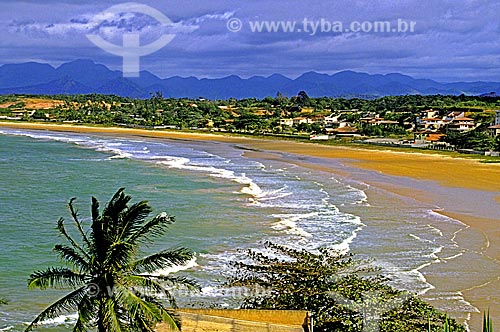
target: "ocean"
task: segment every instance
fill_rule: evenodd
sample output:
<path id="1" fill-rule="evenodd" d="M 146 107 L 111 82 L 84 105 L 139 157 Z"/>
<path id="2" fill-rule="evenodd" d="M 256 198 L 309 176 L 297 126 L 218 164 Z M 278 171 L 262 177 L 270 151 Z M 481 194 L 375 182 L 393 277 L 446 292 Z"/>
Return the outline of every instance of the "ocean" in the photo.
<path id="1" fill-rule="evenodd" d="M 428 301 L 459 319 L 466 319 L 470 312 L 477 310 L 464 300 L 457 286 L 450 286 L 446 279 L 452 280 L 460 270 L 462 259 L 469 259 L 481 264 L 487 280 L 492 263 L 465 250 L 455 238 L 468 227 L 459 222 L 432 212 L 435 207 L 415 202 L 339 175 L 314 170 L 286 161 L 245 157 L 246 146 L 212 141 L 191 141 L 176 139 L 161 139 L 6 129 L 0 129 L 0 296 L 8 299 L 10 304 L 0 307 L 0 331 L 21 331 L 32 318 L 61 295 L 61 291 L 27 290 L 26 280 L 33 271 L 60 264 L 52 251 L 54 244 L 63 242 L 54 228 L 59 217 L 69 218 L 66 205 L 70 198 L 77 197 L 76 205 L 83 216 L 90 216 L 90 196 L 95 195 L 103 205 L 119 187 L 124 187 L 134 200 L 148 200 L 156 213 L 166 212 L 176 217 L 176 222 L 167 234 L 146 250 L 152 251 L 173 247 L 185 246 L 196 252 L 196 259 L 179 271 L 199 281 L 202 287 L 201 294 L 180 296 L 179 305 L 193 305 L 210 302 L 233 308 L 238 302 L 221 289 L 220 285 L 232 270 L 230 263 L 245 258 L 245 250 L 261 248 L 264 240 L 312 250 L 322 246 L 356 253 L 358 257 L 369 259 L 391 278 L 394 286 L 422 295 Z M 44 323 L 44 329 L 52 331 L 63 331 L 75 319 L 73 314 Z M 428 277 L 437 273 L 444 282 L 431 284 Z"/>

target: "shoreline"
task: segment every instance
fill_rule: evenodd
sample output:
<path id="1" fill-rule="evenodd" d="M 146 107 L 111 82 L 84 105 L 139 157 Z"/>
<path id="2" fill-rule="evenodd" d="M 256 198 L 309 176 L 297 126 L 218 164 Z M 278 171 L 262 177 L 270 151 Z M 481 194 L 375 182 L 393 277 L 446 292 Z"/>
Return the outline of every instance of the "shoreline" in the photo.
<path id="1" fill-rule="evenodd" d="M 367 184 L 398 195 L 436 206 L 434 212 L 459 221 L 480 233 L 484 238 L 484 245 L 480 248 L 474 248 L 499 264 L 500 260 L 500 220 L 496 212 L 500 210 L 500 181 L 493 181 L 500 178 L 500 164 L 484 164 L 470 159 L 405 152 L 364 150 L 360 148 L 341 147 L 280 140 L 270 140 L 199 133 L 189 133 L 113 127 L 99 127 L 29 123 L 8 123 L 0 122 L 0 127 L 19 129 L 116 135 L 203 141 L 217 141 L 243 145 L 249 149 L 243 155 L 253 158 L 281 160 L 315 170 L 334 173 L 346 178 L 362 178 Z M 498 283 L 500 276 L 496 280 L 492 280 L 487 284 L 463 290 L 464 297 L 475 306 L 482 310 L 490 309 L 496 325 L 500 325 L 500 290 L 496 291 L 492 284 Z M 442 192 L 454 193 L 454 198 L 464 196 L 460 189 L 478 192 L 480 196 L 475 199 L 488 199 L 485 205 L 493 208 L 484 210 L 474 204 L 474 197 L 461 197 L 465 199 L 471 199 L 472 203 L 467 206 L 456 202 L 448 203 L 449 197 L 443 197 Z M 473 314 L 469 323 L 473 331 L 479 328 L 482 317 L 478 314 Z M 386 182 L 375 179 L 369 180 L 369 174 L 389 177 L 391 181 Z M 422 185 L 417 189 L 401 179 L 410 179 Z M 316 163 L 315 158 L 322 160 Z"/>
<path id="2" fill-rule="evenodd" d="M 403 176 L 420 180 L 435 181 L 444 186 L 497 192 L 497 202 L 500 206 L 500 181 L 496 182 L 492 179 L 500 178 L 500 163 L 482 163 L 477 160 L 436 154 L 427 154 L 410 151 L 394 151 L 389 148 L 385 150 L 372 150 L 359 147 L 336 146 L 294 141 L 214 134 L 210 133 L 199 133 L 115 127 L 97 127 L 80 125 L 20 122 L 0 122 L 0 127 L 16 129 L 39 130 L 46 130 L 64 132 L 91 133 L 173 139 L 220 141 L 220 142 L 248 144 L 252 148 L 248 151 L 261 152 L 268 151 L 331 159 L 339 159 L 349 166 L 378 172 L 393 176 Z M 474 170 L 469 169 L 474 166 Z"/>

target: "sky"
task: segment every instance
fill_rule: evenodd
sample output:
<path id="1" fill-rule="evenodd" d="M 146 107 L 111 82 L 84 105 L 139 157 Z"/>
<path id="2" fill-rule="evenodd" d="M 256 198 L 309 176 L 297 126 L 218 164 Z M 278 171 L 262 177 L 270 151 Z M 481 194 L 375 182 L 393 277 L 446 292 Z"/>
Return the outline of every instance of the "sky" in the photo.
<path id="1" fill-rule="evenodd" d="M 155 53 L 140 56 L 140 69 L 149 71 L 162 78 L 174 76 L 190 76 L 214 78 L 235 75 L 246 77 L 257 75 L 267 76 L 277 73 L 293 78 L 310 71 L 332 74 L 344 70 L 383 74 L 396 72 L 419 78 L 428 78 L 443 82 L 460 81 L 500 81 L 500 1 L 472 0 L 328 0 L 306 1 L 257 0 L 237 1 L 220 0 L 202 1 L 135 1 L 140 5 L 157 10 L 162 16 L 153 17 L 152 12 L 124 12 L 135 6 L 125 1 L 110 1 L 51 0 L 39 1 L 0 0 L 0 64 L 20 63 L 34 61 L 56 66 L 78 59 L 90 59 L 114 69 L 122 69 L 123 56 L 110 53 L 92 43 L 86 35 L 98 36 L 123 50 L 124 35 L 135 35 L 143 47 L 166 35 L 174 38 Z M 381 25 L 390 31 L 376 31 L 377 24 Z M 123 12 L 109 10 L 118 4 Z"/>

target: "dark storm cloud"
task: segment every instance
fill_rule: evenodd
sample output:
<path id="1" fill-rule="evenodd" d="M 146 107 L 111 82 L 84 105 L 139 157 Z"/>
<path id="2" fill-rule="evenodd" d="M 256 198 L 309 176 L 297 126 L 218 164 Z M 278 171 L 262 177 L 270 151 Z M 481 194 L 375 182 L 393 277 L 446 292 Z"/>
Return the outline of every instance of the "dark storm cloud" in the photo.
<path id="1" fill-rule="evenodd" d="M 177 75 L 187 76 L 218 77 L 233 74 L 247 76 L 280 73 L 293 77 L 310 70 L 330 73 L 347 69 L 372 73 L 400 72 L 419 77 L 427 77 L 443 81 L 456 80 L 500 80 L 500 32 L 497 14 L 500 10 L 500 4 L 495 1 L 468 0 L 448 1 L 415 0 L 389 1 L 271 1 L 230 1 L 216 0 L 208 2 L 194 1 L 141 1 L 159 10 L 175 23 L 166 29 L 149 17 L 123 13 L 123 16 L 109 17 L 103 22 L 97 15 L 109 7 L 124 1 L 52 1 L 41 2 L 31 1 L 3 1 L 0 5 L 0 28 L 5 32 L 0 41 L 1 63 L 21 62 L 33 60 L 57 64 L 79 58 L 88 58 L 118 69 L 122 60 L 95 47 L 84 37 L 88 33 L 96 33 L 118 44 L 124 33 L 132 31 L 141 33 L 142 42 L 150 42 L 163 33 L 176 33 L 176 38 L 162 50 L 141 59 L 143 67 L 162 77 Z M 301 32 L 252 32 L 250 22 L 283 21 L 302 23 L 304 19 L 313 22 L 322 20 L 343 22 L 346 26 L 353 21 L 388 21 L 395 25 L 399 19 L 416 23 L 414 32 L 390 33 L 364 32 L 360 33 L 318 32 L 314 34 Z M 242 29 L 238 32 L 227 31 L 227 20 L 236 18 L 242 22 Z"/>

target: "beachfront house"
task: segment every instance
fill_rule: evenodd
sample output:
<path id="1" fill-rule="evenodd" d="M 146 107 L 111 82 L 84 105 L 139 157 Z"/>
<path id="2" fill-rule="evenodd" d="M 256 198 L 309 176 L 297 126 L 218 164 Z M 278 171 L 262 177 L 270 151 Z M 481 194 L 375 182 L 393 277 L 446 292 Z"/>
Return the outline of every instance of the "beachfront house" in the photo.
<path id="1" fill-rule="evenodd" d="M 399 123 L 398 121 L 390 120 L 386 120 L 377 116 L 375 117 L 369 117 L 361 118 L 360 121 L 361 123 L 371 125 L 373 126 L 378 125 L 376 126 L 383 125 L 398 125 Z"/>
<path id="2" fill-rule="evenodd" d="M 454 118 L 448 125 L 448 130 L 454 131 L 463 132 L 469 131 L 475 128 L 475 123 L 473 119 L 465 117 L 460 117 L 458 118 Z"/>
<path id="3" fill-rule="evenodd" d="M 281 118 L 279 121 L 280 126 L 285 126 L 292 127 L 294 123 L 294 120 L 291 118 Z"/>
<path id="4" fill-rule="evenodd" d="M 336 114 L 333 113 L 323 119 L 326 126 L 331 126 L 339 124 L 340 120 L 341 114 L 334 115 Z"/>
<path id="5" fill-rule="evenodd" d="M 430 118 L 425 118 L 421 119 L 421 126 L 422 126 L 424 130 L 436 132 L 437 131 L 443 127 L 448 123 L 447 121 L 440 118 L 434 117 Z"/>
<path id="6" fill-rule="evenodd" d="M 314 123 L 322 125 L 325 125 L 325 118 L 327 118 L 323 115 L 315 115 L 310 117 L 313 122 Z"/>
<path id="7" fill-rule="evenodd" d="M 424 118 L 435 118 L 439 116 L 439 111 L 433 110 L 434 109 L 431 109 L 427 110 L 420 112 L 421 117 Z"/>
<path id="8" fill-rule="evenodd" d="M 500 110 L 494 110 L 494 112 L 496 113 L 495 120 L 495 124 L 493 125 L 500 125 Z"/>
<path id="9" fill-rule="evenodd" d="M 488 127 L 488 128 L 490 131 L 490 133 L 492 137 L 496 137 L 500 135 L 500 124 L 496 124 L 496 125 Z"/>
<path id="10" fill-rule="evenodd" d="M 358 129 L 349 125 L 345 126 L 344 126 L 329 130 L 328 132 L 338 137 L 357 137 L 361 136 Z"/>
<path id="11" fill-rule="evenodd" d="M 454 112 L 450 112 L 445 118 L 446 121 L 451 121 L 458 118 L 464 118 L 465 116 L 465 112 L 463 111 L 452 111 Z"/>
<path id="12" fill-rule="evenodd" d="M 303 123 L 307 124 L 311 124 L 315 122 L 312 119 L 303 117 L 297 117 L 292 119 L 293 121 L 293 125 L 298 125 Z"/>

